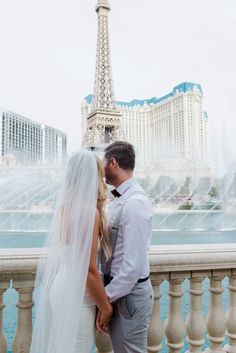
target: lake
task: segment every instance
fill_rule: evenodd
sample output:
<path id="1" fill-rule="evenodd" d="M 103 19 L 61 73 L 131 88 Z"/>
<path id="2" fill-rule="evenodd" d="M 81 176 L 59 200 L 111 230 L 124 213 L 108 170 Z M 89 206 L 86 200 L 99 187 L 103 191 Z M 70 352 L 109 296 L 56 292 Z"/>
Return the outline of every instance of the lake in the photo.
<path id="1" fill-rule="evenodd" d="M 222 213 L 218 212 L 208 213 L 210 212 L 194 212 L 188 214 L 185 212 L 176 212 L 171 215 L 167 212 L 162 212 L 159 214 L 155 214 L 153 222 L 153 231 L 152 244 L 189 244 L 212 243 L 232 243 L 236 242 L 235 218 L 233 214 L 230 214 L 226 217 L 222 217 Z M 42 247 L 47 233 L 44 227 L 48 228 L 50 219 L 49 215 L 26 215 L 19 212 L 16 220 L 11 214 L 7 214 L 8 220 L 2 218 L 6 225 L 11 225 L 10 230 L 6 231 L 0 227 L 0 248 L 21 248 Z M 16 306 L 17 300 L 17 292 L 13 289 L 9 289 L 4 295 L 4 302 L 7 306 L 4 310 L 4 328 L 9 344 L 9 349 L 8 353 L 11 353 L 11 344 L 16 327 L 17 317 L 17 310 Z M 164 282 L 162 286 L 161 311 L 161 316 L 163 320 L 166 318 L 168 307 L 168 283 Z M 184 317 L 186 317 L 188 310 L 188 297 L 187 289 L 190 283 L 186 280 L 184 283 L 183 310 Z M 209 304 L 209 292 L 206 290 L 203 297 L 204 299 L 203 311 L 206 315 Z M 32 220 L 38 222 L 40 225 L 39 229 L 32 231 Z M 223 303 L 225 309 L 228 306 L 226 292 L 223 296 Z M 207 278 L 203 284 L 206 289 L 209 287 Z M 223 283 L 225 289 L 227 285 L 227 277 Z M 16 227 L 20 223 L 24 227 Z M 40 217 L 41 223 L 39 221 L 38 217 Z M 186 342 L 185 349 L 188 346 Z M 33 309 L 33 316 L 35 314 Z"/>

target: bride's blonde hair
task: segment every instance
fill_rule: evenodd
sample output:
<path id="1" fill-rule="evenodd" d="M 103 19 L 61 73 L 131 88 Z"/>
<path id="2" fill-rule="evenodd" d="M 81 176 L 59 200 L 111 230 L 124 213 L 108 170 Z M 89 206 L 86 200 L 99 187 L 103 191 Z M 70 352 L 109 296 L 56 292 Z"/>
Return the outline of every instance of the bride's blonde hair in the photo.
<path id="1" fill-rule="evenodd" d="M 99 218 L 100 216 L 99 223 L 100 241 L 101 247 L 107 259 L 111 258 L 111 250 L 109 236 L 108 231 L 108 227 L 105 215 L 105 207 L 106 199 L 107 187 L 104 180 L 104 171 L 103 164 L 100 158 L 96 156 L 97 165 L 98 169 L 98 191 L 97 208 L 99 212 Z"/>

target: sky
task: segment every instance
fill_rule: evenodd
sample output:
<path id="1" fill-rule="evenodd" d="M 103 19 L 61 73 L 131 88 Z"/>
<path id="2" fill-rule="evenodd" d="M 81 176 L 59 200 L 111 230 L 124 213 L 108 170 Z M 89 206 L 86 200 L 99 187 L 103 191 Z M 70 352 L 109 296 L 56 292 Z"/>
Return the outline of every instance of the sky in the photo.
<path id="1" fill-rule="evenodd" d="M 234 143 L 236 136 L 236 115 L 235 111 L 236 75 L 236 0 L 146 0 L 110 0 L 112 10 L 110 14 L 110 35 L 113 75 L 116 100 L 126 101 L 162 96 L 172 91 L 173 87 L 184 81 L 201 83 L 204 94 L 204 108 L 209 113 L 210 158 L 215 167 L 222 168 L 223 164 L 236 160 L 236 150 Z M 97 15 L 95 11 L 96 0 L 0 0 L 0 11 L 1 15 L 0 26 L 0 106 L 7 109 L 62 130 L 68 134 L 68 143 L 69 153 L 77 149 L 81 142 L 81 105 L 84 97 L 93 92 L 95 69 L 97 25 Z"/>

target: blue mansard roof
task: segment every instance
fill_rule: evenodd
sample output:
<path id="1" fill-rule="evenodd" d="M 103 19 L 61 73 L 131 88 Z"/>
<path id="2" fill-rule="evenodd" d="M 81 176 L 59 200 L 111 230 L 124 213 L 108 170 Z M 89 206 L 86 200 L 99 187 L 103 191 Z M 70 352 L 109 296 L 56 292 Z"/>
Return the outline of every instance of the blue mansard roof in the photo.
<path id="1" fill-rule="evenodd" d="M 172 92 L 160 98 L 154 97 L 150 99 L 139 100 L 135 99 L 129 102 L 127 102 L 117 101 L 117 105 L 120 106 L 127 107 L 131 107 L 131 108 L 138 105 L 142 106 L 145 104 L 149 105 L 152 104 L 157 104 L 173 96 L 178 92 L 182 92 L 186 93 L 188 91 L 193 90 L 194 87 L 198 87 L 196 88 L 203 94 L 202 88 L 200 84 L 187 82 L 184 82 L 174 87 Z M 92 103 L 93 96 L 92 95 L 88 95 L 85 99 L 88 104 Z"/>

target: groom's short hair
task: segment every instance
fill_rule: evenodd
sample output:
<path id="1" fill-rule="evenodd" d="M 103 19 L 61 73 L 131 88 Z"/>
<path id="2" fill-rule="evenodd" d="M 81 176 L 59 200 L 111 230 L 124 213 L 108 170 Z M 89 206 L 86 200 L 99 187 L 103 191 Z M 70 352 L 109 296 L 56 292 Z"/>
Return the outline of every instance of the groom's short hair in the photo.
<path id="1" fill-rule="evenodd" d="M 104 156 L 106 160 L 109 160 L 114 158 L 117 162 L 120 168 L 124 169 L 125 170 L 134 170 L 135 164 L 135 153 L 133 145 L 127 142 L 123 141 L 117 141 L 109 145 L 104 149 L 105 155 L 106 156 Z"/>

